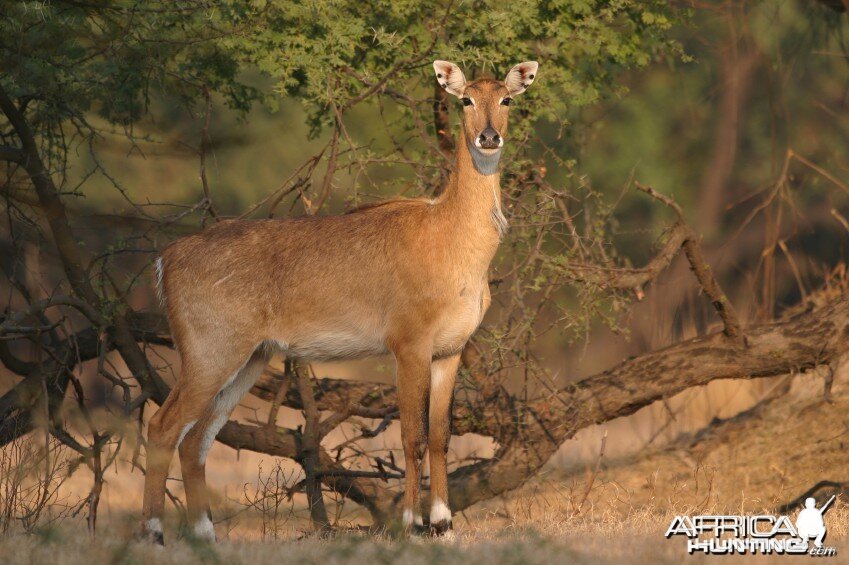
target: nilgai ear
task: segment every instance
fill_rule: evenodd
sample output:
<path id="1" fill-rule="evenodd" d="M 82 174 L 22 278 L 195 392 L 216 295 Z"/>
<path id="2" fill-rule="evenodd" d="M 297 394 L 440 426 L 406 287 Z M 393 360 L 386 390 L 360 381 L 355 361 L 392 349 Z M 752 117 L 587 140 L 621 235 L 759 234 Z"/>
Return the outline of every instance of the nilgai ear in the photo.
<path id="1" fill-rule="evenodd" d="M 447 61 L 437 60 L 433 64 L 437 79 L 441 87 L 454 96 L 461 97 L 465 88 L 466 80 L 463 73 L 459 67 L 455 64 Z"/>
<path id="2" fill-rule="evenodd" d="M 529 61 L 515 65 L 508 73 L 504 81 L 510 96 L 514 96 L 522 93 L 532 84 L 536 76 L 538 68 L 538 63 L 534 61 Z"/>

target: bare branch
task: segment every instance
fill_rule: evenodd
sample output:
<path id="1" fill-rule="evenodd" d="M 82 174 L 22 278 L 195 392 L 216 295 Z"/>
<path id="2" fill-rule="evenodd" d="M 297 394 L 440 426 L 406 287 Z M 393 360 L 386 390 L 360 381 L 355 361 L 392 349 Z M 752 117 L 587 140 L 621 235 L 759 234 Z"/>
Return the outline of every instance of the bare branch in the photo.
<path id="1" fill-rule="evenodd" d="M 17 325 L 27 318 L 34 315 L 42 312 L 48 308 L 56 306 L 70 306 L 78 310 L 84 315 L 94 324 L 98 326 L 106 325 L 103 316 L 88 303 L 82 300 L 73 297 L 63 296 L 54 296 L 37 302 L 30 305 L 25 309 L 9 317 L 0 324 L 0 336 L 10 333 L 15 333 Z"/>
<path id="2" fill-rule="evenodd" d="M 744 340 L 741 331 L 741 325 L 735 309 L 721 288 L 705 258 L 698 236 L 688 226 L 681 207 L 674 200 L 659 193 L 650 187 L 635 182 L 637 188 L 673 209 L 678 217 L 679 224 L 685 232 L 683 247 L 693 272 L 724 324 L 724 334 L 731 338 Z"/>
<path id="3" fill-rule="evenodd" d="M 219 216 L 212 200 L 211 193 L 206 174 L 206 157 L 210 143 L 209 142 L 209 128 L 211 119 L 212 107 L 212 101 L 210 92 L 208 87 L 204 85 L 203 92 L 206 104 L 205 111 L 204 124 L 201 135 L 201 142 L 199 150 L 200 164 L 200 177 L 205 201 L 207 209 L 212 217 L 217 220 Z"/>
<path id="4" fill-rule="evenodd" d="M 23 151 L 17 148 L 12 147 L 3 145 L 4 146 L 0 146 L 0 161 L 15 162 L 13 163 L 23 164 L 25 157 L 25 155 Z"/>

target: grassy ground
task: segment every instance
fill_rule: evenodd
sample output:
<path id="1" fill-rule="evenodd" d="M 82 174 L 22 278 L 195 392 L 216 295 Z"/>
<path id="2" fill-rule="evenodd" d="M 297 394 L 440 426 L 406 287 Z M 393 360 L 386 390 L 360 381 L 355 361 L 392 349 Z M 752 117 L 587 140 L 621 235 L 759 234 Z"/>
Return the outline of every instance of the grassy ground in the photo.
<path id="1" fill-rule="evenodd" d="M 485 563 L 620 563 L 625 560 L 640 563 L 679 563 L 685 555 L 682 545 L 665 540 L 658 531 L 648 535 L 633 531 L 593 533 L 585 530 L 553 534 L 529 528 L 487 532 L 473 531 L 460 532 L 447 541 L 416 538 L 393 540 L 384 537 L 353 534 L 338 535 L 331 539 L 306 539 L 269 542 L 226 541 L 213 546 L 184 539 L 173 541 L 164 549 L 111 537 L 90 542 L 84 532 L 67 530 L 44 532 L 35 536 L 15 537 L 0 540 L 0 559 L 8 563 L 50 563 L 58 565 L 69 563 L 240 563 L 255 565 L 262 563 L 402 563 L 411 565 L 421 563 L 456 564 Z M 704 557 L 691 557 L 686 561 L 696 563 L 704 561 Z"/>
<path id="2" fill-rule="evenodd" d="M 542 563 L 559 562 L 590 563 L 698 563 L 720 557 L 688 556 L 684 538 L 666 539 L 663 534 L 675 514 L 771 514 L 821 480 L 846 482 L 846 444 L 849 440 L 849 389 L 842 378 L 837 383 L 831 403 L 822 398 L 822 379 L 814 375 L 795 377 L 790 392 L 751 412 L 709 427 L 698 434 L 684 435 L 668 446 L 643 451 L 637 457 L 603 458 L 596 474 L 594 464 L 569 471 L 549 469 L 514 493 L 476 506 L 456 515 L 453 539 L 430 539 L 346 533 L 325 540 L 303 535 L 306 525 L 302 508 L 285 517 L 275 539 L 259 534 L 261 518 L 219 507 L 216 511 L 219 544 L 210 546 L 180 535 L 173 521 L 166 528 L 167 548 L 161 549 L 132 541 L 138 518 L 134 510 L 102 515 L 98 525 L 98 538 L 92 542 L 79 518 L 35 534 L 0 537 L 0 563 L 250 563 L 440 563 Z M 837 547 L 838 555 L 829 562 L 849 562 L 849 507 L 841 496 L 827 514 L 828 545 Z M 725 562 L 775 561 L 787 562 L 790 557 L 776 555 L 770 558 L 722 557 Z M 787 512 L 795 520 L 796 509 Z"/>
<path id="3" fill-rule="evenodd" d="M 84 563 L 217 563 L 258 565 L 268 563 L 363 563 L 367 564 L 400 563 L 407 565 L 434 563 L 441 565 L 560 563 L 702 563 L 720 558 L 725 562 L 787 562 L 788 556 L 758 557 L 709 557 L 702 555 L 687 555 L 683 539 L 664 539 L 663 530 L 669 522 L 648 520 L 644 517 L 617 523 L 589 524 L 550 523 L 547 527 L 517 527 L 501 529 L 487 527 L 461 528 L 449 539 L 399 538 L 361 534 L 340 534 L 328 539 L 306 538 L 271 541 L 223 541 L 213 546 L 187 538 L 170 539 L 166 548 L 128 541 L 123 536 L 105 535 L 91 542 L 83 529 L 47 530 L 31 536 L 13 536 L 0 540 L 0 561 L 7 563 L 48 563 L 58 565 Z M 848 553 L 831 558 L 830 563 L 843 562 Z M 833 540 L 828 541 L 839 546 L 844 538 Z"/>

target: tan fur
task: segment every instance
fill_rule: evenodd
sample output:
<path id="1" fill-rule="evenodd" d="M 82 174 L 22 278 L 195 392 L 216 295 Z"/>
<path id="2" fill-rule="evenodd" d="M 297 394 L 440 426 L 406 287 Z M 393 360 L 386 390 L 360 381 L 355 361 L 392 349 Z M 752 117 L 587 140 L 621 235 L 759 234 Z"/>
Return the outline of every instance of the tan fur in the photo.
<path id="1" fill-rule="evenodd" d="M 185 433 L 180 451 L 190 520 L 201 525 L 208 510 L 202 450 L 258 375 L 271 350 L 306 360 L 342 360 L 392 353 L 396 358 L 401 423 L 406 462 L 405 511 L 418 518 L 421 459 L 430 443 L 433 498 L 447 504 L 446 454 L 449 436 L 450 409 L 459 352 L 480 323 L 489 304 L 487 271 L 500 239 L 500 192 L 498 171 L 481 171 L 480 159 L 497 160 L 500 149 L 485 156 L 472 142 L 486 126 L 506 134 L 508 108 L 499 103 L 508 92 L 503 82 L 486 79 L 465 85 L 462 94 L 474 98 L 474 106 L 465 106 L 455 169 L 439 199 L 393 200 L 339 216 L 286 219 L 223 221 L 201 232 L 173 242 L 163 251 L 158 271 L 173 336 L 182 358 L 182 374 L 172 393 L 150 422 L 144 504 L 145 524 L 162 517 L 165 477 L 174 448 Z"/>

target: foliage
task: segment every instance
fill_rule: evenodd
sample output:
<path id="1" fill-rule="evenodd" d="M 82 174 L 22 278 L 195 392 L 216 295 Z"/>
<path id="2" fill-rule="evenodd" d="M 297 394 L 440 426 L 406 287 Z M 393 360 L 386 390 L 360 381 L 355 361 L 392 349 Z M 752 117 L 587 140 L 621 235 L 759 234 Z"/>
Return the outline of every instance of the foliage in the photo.
<path id="1" fill-rule="evenodd" d="M 502 74 L 517 61 L 534 58 L 542 61 L 542 77 L 524 97 L 513 121 L 504 187 L 515 229 L 508 243 L 504 269 L 515 272 L 514 288 L 526 287 L 532 296 L 554 292 L 569 276 L 568 263 L 600 258 L 609 266 L 614 259 L 603 248 L 604 216 L 579 216 L 582 233 L 570 246 L 563 242 L 578 235 L 574 226 L 565 231 L 563 214 L 574 215 L 582 206 L 581 181 L 573 176 L 573 163 L 549 154 L 534 133 L 543 123 L 562 132 L 574 109 L 623 92 L 615 81 L 624 69 L 643 67 L 660 56 L 680 56 L 680 49 L 668 34 L 679 14 L 665 2 L 542 1 L 507 4 L 496 2 L 334 1 L 231 1 L 67 3 L 19 2 L 0 20 L 2 87 L 27 110 L 30 126 L 38 133 L 46 159 L 65 189 L 85 197 L 91 177 L 105 177 L 129 200 L 124 178 L 104 166 L 97 142 L 116 126 L 135 144 L 148 135 L 135 129 L 159 104 L 175 117 L 166 100 L 177 100 L 194 115 L 204 113 L 205 97 L 213 92 L 222 103 L 243 113 L 259 100 L 272 107 L 285 98 L 300 101 L 314 137 L 335 131 L 314 164 L 284 187 L 290 194 L 295 183 L 310 214 L 341 195 L 357 201 L 364 190 L 388 191 L 381 179 L 406 178 L 415 192 L 432 193 L 444 177 L 439 173 L 444 157 L 437 149 L 432 114 L 434 83 L 429 63 L 435 58 L 453 59 L 467 68 L 471 77 L 481 73 Z M 583 332 L 592 314 L 606 312 L 605 297 L 581 285 L 574 294 L 582 297 L 587 312 L 572 318 Z M 534 321 L 524 302 L 511 305 L 517 318 L 501 331 L 529 337 Z M 105 256 L 136 251 L 136 236 L 112 243 Z M 155 220 L 144 202 L 131 202 L 133 212 Z M 210 201 L 195 206 L 203 213 L 214 211 Z M 381 124 L 377 130 L 360 126 L 363 120 Z M 74 158 L 81 149 L 89 159 Z M 562 295 L 562 305 L 575 302 Z M 324 169 L 324 178 L 311 182 Z"/>

